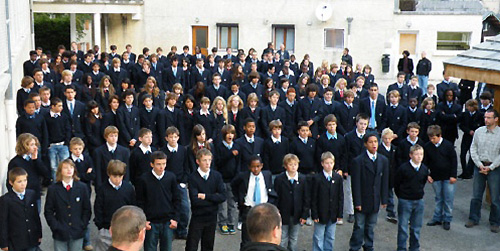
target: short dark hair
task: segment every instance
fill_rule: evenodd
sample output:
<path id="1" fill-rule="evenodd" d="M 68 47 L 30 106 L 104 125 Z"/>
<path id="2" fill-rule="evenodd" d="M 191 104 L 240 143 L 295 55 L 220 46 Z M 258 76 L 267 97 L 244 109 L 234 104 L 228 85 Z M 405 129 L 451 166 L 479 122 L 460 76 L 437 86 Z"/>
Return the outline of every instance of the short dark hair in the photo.
<path id="1" fill-rule="evenodd" d="M 498 110 L 497 112 L 495 109 L 491 108 L 489 109 L 484 113 L 493 113 L 494 117 L 494 118 L 498 118 L 499 116 Z"/>
<path id="2" fill-rule="evenodd" d="M 369 138 L 372 137 L 376 137 L 378 141 L 378 138 L 376 134 L 374 133 L 367 133 L 363 138 L 363 142 L 366 144 L 367 143 Z"/>
<path id="3" fill-rule="evenodd" d="M 436 136 L 440 137 L 442 135 L 442 131 L 440 126 L 438 125 L 432 125 L 427 128 L 427 133 L 428 137 L 432 137 Z"/>
<path id="4" fill-rule="evenodd" d="M 374 83 L 372 83 L 369 85 L 369 89 L 373 88 L 371 87 L 377 87 L 375 88 L 379 89 L 378 84 Z"/>
<path id="5" fill-rule="evenodd" d="M 167 159 L 167 155 L 164 152 L 160 151 L 156 151 L 151 154 L 151 163 L 155 163 L 155 160 L 160 159 Z"/>
<path id="6" fill-rule="evenodd" d="M 366 114 L 364 113 L 361 113 L 357 114 L 355 119 L 356 123 L 361 119 L 368 120 L 369 120 L 370 117 Z"/>
<path id="7" fill-rule="evenodd" d="M 28 176 L 28 174 L 25 169 L 24 169 L 20 167 L 15 167 L 9 171 L 8 174 L 8 180 L 13 183 L 18 178 L 16 177 L 23 176 Z"/>
<path id="8" fill-rule="evenodd" d="M 252 162 L 257 161 L 260 163 L 264 163 L 263 162 L 262 158 L 258 155 L 252 155 L 249 160 L 248 165 L 250 166 Z"/>
<path id="9" fill-rule="evenodd" d="M 244 126 L 248 125 L 247 124 L 252 122 L 255 123 L 255 120 L 252 118 L 250 117 L 244 120 Z"/>
<path id="10" fill-rule="evenodd" d="M 246 221 L 246 225 L 250 239 L 255 242 L 268 239 L 270 238 L 268 237 L 276 227 L 279 229 L 281 228 L 281 217 L 279 211 L 276 206 L 269 203 L 263 203 L 256 206 L 252 207 L 248 213 Z"/>

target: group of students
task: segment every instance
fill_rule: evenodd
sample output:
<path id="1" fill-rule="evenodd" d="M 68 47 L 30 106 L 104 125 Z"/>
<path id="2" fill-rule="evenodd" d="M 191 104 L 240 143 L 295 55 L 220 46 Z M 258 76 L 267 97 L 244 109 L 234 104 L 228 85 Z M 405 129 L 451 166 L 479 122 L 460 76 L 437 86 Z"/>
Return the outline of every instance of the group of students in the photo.
<path id="1" fill-rule="evenodd" d="M 65 51 L 64 47 L 53 63 L 42 54 L 37 60 L 37 51 L 30 52 L 31 59 L 24 64 L 36 65 L 31 73 L 28 69 L 18 92 L 17 155 L 9 163 L 9 193 L 0 202 L 2 222 L 19 222 L 19 219 L 27 225 L 2 224 L 0 248 L 22 250 L 37 247 L 41 237 L 39 210 L 41 210 L 41 185 L 54 182 L 47 191 L 44 214 L 54 238 L 55 250 L 92 250 L 88 227 L 91 216 L 91 184 L 95 185 L 94 222 L 99 229 L 99 239 L 95 242 L 100 251 L 110 246 L 109 226 L 113 212 L 124 205 L 137 205 L 143 209 L 152 228 L 146 232 L 145 250 L 170 250 L 174 237 L 186 240 L 186 250 L 197 250 L 200 239 L 202 250 L 213 250 L 216 228 L 223 234 L 235 234 L 238 222 L 242 222 L 242 250 L 249 241 L 245 220 L 250 208 L 266 201 L 277 205 L 283 220 L 282 246 L 295 251 L 301 224 L 312 225 L 314 222 L 313 250 L 330 250 L 334 248 L 335 225 L 342 224 L 345 216 L 348 222 L 354 224 L 350 245 L 351 250 L 373 249 L 373 231 L 380 205 L 387 206 L 387 220 L 398 224 L 398 249 L 405 250 L 409 223 L 411 224 L 410 249 L 418 248 L 419 232 L 423 216 L 423 188 L 426 180 L 433 183 L 436 192 L 436 212 L 429 226 L 443 224 L 443 228 L 449 230 L 452 217 L 454 185 L 458 176 L 454 141 L 458 137 L 457 125 L 465 132 L 462 141 L 462 178 L 471 178 L 474 164 L 466 158 L 474 130 L 483 125 L 483 112 L 491 108 L 492 94 L 488 92 L 480 94 L 481 107 L 472 98 L 464 104 L 457 104 L 458 85 L 450 82 L 448 77 L 436 87 L 428 85 L 427 90 L 418 88 L 418 77 L 411 77 L 407 84 L 404 73 L 398 73 L 397 82 L 388 87 L 387 99 L 380 93 L 368 66 L 353 81 L 335 64 L 318 67 L 313 79 L 309 73 L 314 69 L 307 54 L 298 67 L 296 61 L 279 58 L 285 55 L 283 46 L 278 52 L 271 46 L 264 50 L 262 61 L 254 49 L 247 58 L 241 50 L 236 57 L 229 48 L 223 59 L 215 53 L 205 58 L 197 48 L 195 55 L 189 55 L 189 47 L 184 46 L 184 54 L 176 55 L 174 46 L 168 56 L 150 54 L 146 47 L 136 61 L 130 47 L 120 57 L 112 45 L 111 53 Z M 64 69 L 59 74 L 48 68 L 49 63 L 57 64 L 58 57 Z M 24 233 L 23 238 L 11 238 L 12 229 Z M 9 214 L 17 206 L 23 207 L 25 214 Z M 398 196 L 398 209 L 395 210 L 394 193 Z"/>

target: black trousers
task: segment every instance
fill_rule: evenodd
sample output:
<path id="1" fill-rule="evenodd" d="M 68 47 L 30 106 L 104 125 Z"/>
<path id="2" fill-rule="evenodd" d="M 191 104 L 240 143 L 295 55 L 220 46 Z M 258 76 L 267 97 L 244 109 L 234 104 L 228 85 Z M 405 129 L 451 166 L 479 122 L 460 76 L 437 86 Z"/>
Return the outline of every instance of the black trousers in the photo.
<path id="1" fill-rule="evenodd" d="M 205 221 L 197 220 L 196 218 L 192 218 L 190 222 L 188 232 L 185 251 L 198 251 L 198 244 L 201 238 L 201 251 L 210 251 L 214 250 L 214 246 L 216 226 L 216 220 L 212 221 Z"/>
<path id="2" fill-rule="evenodd" d="M 251 207 L 245 206 L 241 207 L 240 208 L 240 215 L 242 222 L 241 236 L 241 240 L 240 249 L 244 249 L 243 248 L 247 243 L 251 241 L 249 236 L 248 233 L 246 221 L 249 210 L 250 212 Z"/>
<path id="3" fill-rule="evenodd" d="M 474 165 L 471 157 L 469 157 L 469 161 L 467 163 L 467 153 L 470 149 L 473 139 L 473 137 L 469 135 L 464 135 L 461 142 L 461 149 L 460 158 L 462 169 L 462 175 L 466 176 L 472 176 L 474 171 Z"/>

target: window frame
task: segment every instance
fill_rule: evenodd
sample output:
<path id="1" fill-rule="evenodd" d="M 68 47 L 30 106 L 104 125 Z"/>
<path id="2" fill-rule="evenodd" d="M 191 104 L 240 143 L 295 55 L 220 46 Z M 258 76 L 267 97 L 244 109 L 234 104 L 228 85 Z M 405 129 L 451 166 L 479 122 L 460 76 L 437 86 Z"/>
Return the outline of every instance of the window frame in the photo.
<path id="1" fill-rule="evenodd" d="M 221 44 L 222 38 L 221 40 L 222 34 L 221 29 L 224 28 L 228 28 L 227 39 L 227 43 L 231 48 L 232 51 L 238 51 L 239 47 L 239 24 L 237 23 L 216 23 L 217 31 L 217 48 L 220 50 L 225 50 L 228 48 L 226 47 L 222 47 Z M 236 36 L 237 40 L 236 45 L 237 43 L 237 48 L 234 48 L 230 45 L 232 44 L 231 35 L 231 28 L 233 28 L 235 27 L 237 28 L 237 32 Z"/>
<path id="2" fill-rule="evenodd" d="M 345 47 L 345 31 L 347 30 L 340 28 L 324 28 L 323 31 L 324 39 L 323 48 L 326 50 L 343 50 Z M 342 31 L 342 46 L 338 47 L 330 47 L 326 45 L 327 36 L 327 32 L 330 31 L 335 31 L 338 30 Z"/>
<path id="3" fill-rule="evenodd" d="M 472 31 L 437 31 L 436 34 L 436 50 L 439 51 L 465 51 L 471 48 L 471 43 Z M 455 40 L 439 40 L 439 37 L 440 33 L 458 33 L 462 35 L 466 35 L 467 39 L 466 41 L 462 40 L 463 41 Z M 446 46 L 439 43 L 447 43 L 445 42 L 454 43 L 458 46 L 460 45 L 460 42 L 464 42 L 464 44 L 469 48 L 458 49 L 454 49 L 446 48 L 444 49 L 439 47 Z M 447 46 L 453 46 L 451 45 L 453 44 L 449 45 Z"/>
<path id="4" fill-rule="evenodd" d="M 275 46 L 275 48 L 279 48 L 279 46 L 276 42 L 276 29 L 284 29 L 284 33 L 283 42 L 287 51 L 291 52 L 289 53 L 294 53 L 296 46 L 296 42 L 295 44 L 296 38 L 296 32 L 295 25 L 291 24 L 273 24 L 272 27 L 272 36 L 273 40 L 272 40 Z M 293 37 L 294 43 L 293 41 L 294 46 L 293 49 L 290 49 L 287 45 L 287 38 L 288 30 L 291 30 L 289 29 L 293 29 Z"/>

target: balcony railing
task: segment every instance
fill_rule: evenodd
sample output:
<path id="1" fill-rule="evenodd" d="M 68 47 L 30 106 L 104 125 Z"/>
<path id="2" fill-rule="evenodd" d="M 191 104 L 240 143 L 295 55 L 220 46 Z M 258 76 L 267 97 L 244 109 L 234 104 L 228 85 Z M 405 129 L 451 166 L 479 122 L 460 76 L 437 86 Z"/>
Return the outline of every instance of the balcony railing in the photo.
<path id="1" fill-rule="evenodd" d="M 482 13 L 483 7 L 480 0 L 475 0 L 394 0 L 398 8 L 396 8 L 397 11 L 406 12 L 433 13 Z"/>
<path id="2" fill-rule="evenodd" d="M 33 0 L 36 4 L 36 2 L 45 3 L 52 3 L 71 4 L 143 4 L 144 0 Z"/>

